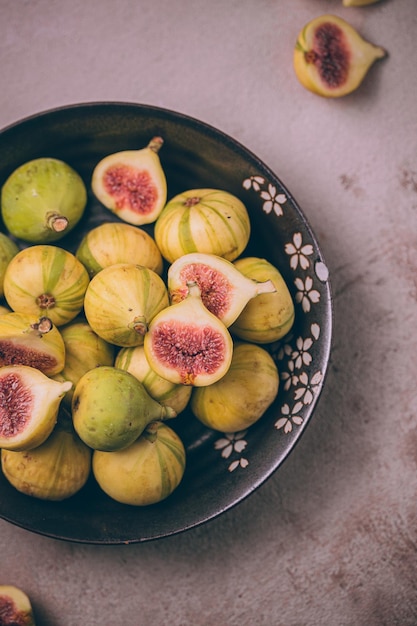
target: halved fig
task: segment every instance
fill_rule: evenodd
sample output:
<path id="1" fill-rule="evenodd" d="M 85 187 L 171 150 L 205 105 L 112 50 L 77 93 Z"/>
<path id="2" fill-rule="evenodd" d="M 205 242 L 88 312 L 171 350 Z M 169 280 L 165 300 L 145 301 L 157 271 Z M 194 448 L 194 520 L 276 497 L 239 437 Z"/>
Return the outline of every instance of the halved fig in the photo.
<path id="1" fill-rule="evenodd" d="M 155 221 L 165 205 L 167 192 L 166 178 L 158 154 L 163 142 L 162 137 L 154 137 L 145 148 L 134 150 L 125 150 L 108 155 L 99 162 L 94 169 L 91 183 L 93 192 L 99 201 L 122 220 L 135 225 L 148 224 Z"/>
<path id="2" fill-rule="evenodd" d="M 145 354 L 152 369 L 163 378 L 172 382 L 196 386 L 203 386 L 211 384 L 221 378 L 229 370 L 233 349 L 231 336 L 225 325 L 212 313 L 203 304 L 199 287 L 196 283 L 189 283 L 187 297 L 178 303 L 172 304 L 163 310 L 154 317 L 145 336 L 144 343 Z"/>
<path id="3" fill-rule="evenodd" d="M 31 602 L 29 596 L 21 589 L 13 585 L 0 585 L 0 622 L 1 626 L 35 626 L 34 616 Z"/>
<path id="4" fill-rule="evenodd" d="M 51 433 L 56 423 L 59 406 L 64 395 L 73 385 L 69 381 L 61 383 L 51 379 L 35 368 L 22 365 L 0 367 L 0 448 L 11 450 L 30 450 L 42 444 Z"/>
<path id="5" fill-rule="evenodd" d="M 81 177 L 69 164 L 54 158 L 41 157 L 20 165 L 9 177 L 3 185 L 1 197 L 1 210 L 4 223 L 11 234 L 23 240 L 33 243 L 49 243 L 60 239 L 74 228 L 83 215 L 87 202 L 87 190 Z"/>
<path id="6" fill-rule="evenodd" d="M 231 325 L 239 315 L 249 300 L 262 293 L 270 293 L 276 290 L 271 280 L 260 282 L 247 277 L 243 274 L 229 261 L 216 255 L 200 253 L 191 253 L 182 256 L 169 266 L 167 282 L 171 303 L 179 302 L 187 297 L 189 290 L 188 286 L 190 282 L 195 282 L 199 287 L 203 304 L 227 326 Z"/>
<path id="7" fill-rule="evenodd" d="M 14 312 L 10 312 L 0 316 L 0 366 L 11 365 L 25 365 L 36 368 L 48 376 L 54 376 L 63 370 L 66 352 L 63 338 L 59 330 L 48 317 L 39 317 Z"/>
<path id="8" fill-rule="evenodd" d="M 381 59 L 387 56 L 386 50 L 367 41 L 347 22 L 341 18 L 333 15 L 323 15 L 310 21 L 300 32 L 296 42 L 293 59 L 295 74 L 302 85 L 309 90 L 324 97 L 334 98 L 346 95 L 358 88 L 370 68 L 377 59 Z"/>

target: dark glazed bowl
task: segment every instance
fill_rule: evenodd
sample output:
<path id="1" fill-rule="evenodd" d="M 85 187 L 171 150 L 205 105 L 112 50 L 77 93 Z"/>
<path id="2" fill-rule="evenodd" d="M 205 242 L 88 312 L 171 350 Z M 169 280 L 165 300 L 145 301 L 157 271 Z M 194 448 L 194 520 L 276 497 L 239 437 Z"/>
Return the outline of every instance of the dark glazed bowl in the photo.
<path id="1" fill-rule="evenodd" d="M 74 167 L 82 176 L 89 189 L 93 167 L 104 155 L 121 150 L 143 148 L 155 134 L 165 138 L 159 156 L 167 177 L 169 197 L 187 189 L 209 187 L 227 190 L 240 198 L 248 208 L 252 227 L 251 241 L 243 254 L 264 257 L 279 268 L 293 294 L 296 310 L 296 321 L 289 336 L 269 347 L 280 372 L 280 388 L 276 401 L 255 425 L 243 432 L 226 434 L 206 429 L 187 411 L 170 423 L 182 438 L 187 450 L 187 468 L 182 482 L 175 492 L 163 502 L 149 507 L 126 506 L 113 501 L 100 490 L 92 477 L 79 493 L 64 502 L 48 502 L 25 496 L 13 488 L 0 472 L 0 517 L 27 530 L 47 536 L 77 542 L 100 544 L 116 544 L 142 542 L 176 534 L 211 520 L 240 502 L 268 479 L 288 457 L 313 415 L 325 380 L 331 345 L 332 321 L 332 303 L 328 272 L 315 236 L 295 200 L 276 175 L 252 153 L 230 137 L 206 124 L 181 114 L 156 107 L 126 103 L 87 103 L 46 111 L 9 126 L 0 133 L 0 186 L 16 167 L 31 159 L 43 156 L 60 158 Z M 116 220 L 114 216 L 100 206 L 90 192 L 86 214 L 74 233 L 69 234 L 57 244 L 74 252 L 84 232 L 104 220 Z"/>

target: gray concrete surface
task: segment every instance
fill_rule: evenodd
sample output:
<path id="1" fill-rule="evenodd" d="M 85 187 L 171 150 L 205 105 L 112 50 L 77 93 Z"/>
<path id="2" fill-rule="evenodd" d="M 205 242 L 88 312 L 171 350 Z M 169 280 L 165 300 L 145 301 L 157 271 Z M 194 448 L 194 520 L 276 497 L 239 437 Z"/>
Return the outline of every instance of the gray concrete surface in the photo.
<path id="1" fill-rule="evenodd" d="M 335 299 L 334 345 L 331 368 L 316 416 L 290 458 L 270 480 L 242 504 L 208 524 L 175 537 L 141 545 L 104 547 L 73 544 L 38 536 L 0 520 L 0 583 L 18 584 L 30 595 L 40 626 L 142 626 L 412 626 L 417 624 L 417 417 L 416 413 L 417 297 L 417 83 L 415 41 L 417 9 L 416 0 L 385 0 L 365 8 L 342 8 L 342 0 L 151 0 L 71 0 L 0 0 L 0 127 L 47 108 L 84 101 L 119 100 L 158 105 L 192 115 L 225 131 L 256 153 L 280 176 L 305 211 L 321 243 L 330 269 Z M 292 71 L 292 51 L 297 32 L 311 17 L 330 12 L 346 18 L 367 38 L 387 48 L 390 57 L 376 66 L 356 93 L 338 101 L 322 99 L 302 89 Z"/>

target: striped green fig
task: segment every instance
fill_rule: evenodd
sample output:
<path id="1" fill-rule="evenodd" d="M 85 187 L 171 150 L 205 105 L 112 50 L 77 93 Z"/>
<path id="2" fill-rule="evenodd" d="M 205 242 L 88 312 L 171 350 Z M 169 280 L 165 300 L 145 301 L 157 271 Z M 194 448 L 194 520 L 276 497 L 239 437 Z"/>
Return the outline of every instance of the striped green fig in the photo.
<path id="1" fill-rule="evenodd" d="M 280 339 L 288 333 L 294 324 L 295 315 L 294 304 L 291 294 L 283 277 L 277 268 L 265 259 L 254 257 L 242 257 L 234 262 L 235 267 L 243 274 L 249 278 L 260 281 L 271 280 L 275 287 L 275 292 L 260 294 L 248 302 L 239 316 L 230 328 L 232 334 L 243 340 L 261 344 L 271 343 Z"/>
<path id="2" fill-rule="evenodd" d="M 240 199 L 228 192 L 216 189 L 205 188 L 189 190 L 179 194 L 169 200 L 155 223 L 154 237 L 163 257 L 171 263 L 181 256 L 191 252 L 201 252 L 213 254 L 223 257 L 231 261 L 237 258 L 247 246 L 250 235 L 250 221 L 246 207 Z"/>
<path id="3" fill-rule="evenodd" d="M 144 266 L 151 269 L 160 275 L 163 268 L 163 262 L 161 254 L 154 240 L 145 230 L 129 224 L 116 222 L 105 222 L 87 232 L 80 243 L 76 252 L 76 257 L 84 264 L 91 278 L 105 267 L 116 264 L 128 262 Z"/>
<path id="4" fill-rule="evenodd" d="M 138 439 L 130 446 L 123 450 L 115 452 L 108 452 L 94 451 L 92 465 L 95 478 L 102 490 L 110 497 L 119 502 L 134 506 L 146 506 L 158 503 L 170 496 L 180 483 L 184 474 L 186 462 L 186 452 L 182 441 L 172 428 L 160 422 L 156 422 L 148 427 Z"/>
<path id="5" fill-rule="evenodd" d="M 40 317 L 49 317 L 54 324 L 59 327 L 69 322 L 79 314 L 83 306 L 84 296 L 90 280 L 87 271 L 80 261 L 70 252 L 60 247 L 49 245 L 35 245 L 23 249 L 12 259 L 7 268 L 4 280 L 4 295 L 9 306 L 16 312 L 36 315 Z"/>
<path id="6" fill-rule="evenodd" d="M 150 322 L 155 315 L 169 304 L 168 293 L 164 282 L 161 277 L 152 270 L 138 265 L 126 263 L 113 265 L 103 269 L 92 278 L 85 295 L 84 304 L 84 309 L 87 320 L 92 329 L 104 340 L 120 347 L 128 347 L 142 344 Z"/>

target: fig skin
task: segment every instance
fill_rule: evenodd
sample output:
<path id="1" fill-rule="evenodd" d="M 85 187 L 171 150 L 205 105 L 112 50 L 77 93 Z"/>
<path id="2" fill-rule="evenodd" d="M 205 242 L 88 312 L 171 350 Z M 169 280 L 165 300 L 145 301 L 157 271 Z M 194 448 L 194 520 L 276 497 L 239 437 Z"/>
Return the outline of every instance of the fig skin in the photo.
<path id="1" fill-rule="evenodd" d="M 176 417 L 176 413 L 169 407 L 164 407 L 152 398 L 138 379 L 126 371 L 110 366 L 100 366 L 84 374 L 78 382 L 74 391 L 72 403 L 72 413 L 74 428 L 81 439 L 90 447 L 96 450 L 109 451 L 115 451 L 125 448 L 138 438 L 149 424 L 154 421 Z"/>
<path id="2" fill-rule="evenodd" d="M 53 379 L 61 381 L 71 381 L 73 384 L 73 388 L 67 392 L 63 399 L 63 404 L 68 407 L 71 407 L 73 391 L 80 378 L 89 370 L 99 366 L 106 365 L 113 366 L 115 357 L 115 347 L 107 342 L 97 335 L 84 319 L 77 319 L 62 327 L 60 331 L 65 349 L 65 358 L 62 370 Z"/>
<path id="3" fill-rule="evenodd" d="M 148 506 L 160 502 L 170 496 L 180 483 L 183 477 L 186 463 L 186 451 L 180 438 L 173 429 L 165 424 L 156 422 L 148 427 L 141 436 L 130 447 L 118 452 L 106 452 L 94 451 L 92 464 L 94 477 L 102 490 L 111 498 L 121 503 L 136 506 Z"/>
<path id="4" fill-rule="evenodd" d="M 1 450 L 1 465 L 4 476 L 17 490 L 29 496 L 44 500 L 55 501 L 61 501 L 71 497 L 81 490 L 89 478 L 91 471 L 92 450 L 80 440 L 72 427 L 71 421 L 67 419 L 67 425 L 63 425 L 60 420 L 52 432 L 43 444 L 29 451 L 17 451 Z"/>
<path id="5" fill-rule="evenodd" d="M 59 240 L 76 226 L 83 215 L 87 202 L 87 191 L 81 176 L 68 164 L 58 159 L 42 157 L 23 164 L 12 173 L 2 187 L 1 200 L 1 212 L 6 227 L 11 234 L 27 242 L 42 244 L 54 242 Z"/>
<path id="6" fill-rule="evenodd" d="M 162 256 L 154 240 L 145 230 L 129 224 L 114 222 L 106 222 L 90 230 L 81 241 L 76 252 L 76 256 L 86 268 L 91 278 L 103 269 L 112 265 L 122 263 L 131 263 L 144 266 L 155 271 L 158 275 L 162 275 L 163 265 Z"/>
<path id="7" fill-rule="evenodd" d="M 156 220 L 165 205 L 167 194 L 167 186 L 165 174 L 161 165 L 158 153 L 163 144 L 163 139 L 159 137 L 154 137 L 145 148 L 137 150 L 125 150 L 108 155 L 99 162 L 94 169 L 91 182 L 93 192 L 99 201 L 108 209 L 117 215 L 121 220 L 134 225 L 150 224 Z"/>
<path id="8" fill-rule="evenodd" d="M 39 317 L 48 316 L 54 324 L 59 327 L 73 320 L 82 310 L 86 290 L 89 283 L 89 277 L 87 271 L 80 261 L 70 252 L 60 247 L 49 245 L 34 245 L 21 250 L 11 261 L 7 268 L 4 280 L 4 290 L 5 298 L 9 306 L 16 312 L 35 315 Z"/>
<path id="9" fill-rule="evenodd" d="M 14 365 L 0 367 L 0 448 L 17 451 L 25 451 L 33 449 L 40 445 L 48 438 L 55 426 L 60 404 L 65 393 L 72 387 L 72 383 L 68 382 L 60 383 L 46 376 L 40 371 L 35 368 L 23 365 Z"/>
<path id="10" fill-rule="evenodd" d="M 277 366 L 269 353 L 263 347 L 242 341 L 235 344 L 231 366 L 223 378 L 210 386 L 193 390 L 190 405 L 193 413 L 206 427 L 223 432 L 238 432 L 250 427 L 260 419 L 276 398 L 279 388 L 279 376 Z"/>
<path id="11" fill-rule="evenodd" d="M 60 332 L 48 318 L 41 318 L 14 312 L 9 312 L 0 316 L 0 366 L 11 365 L 27 365 L 38 369 L 46 375 L 51 377 L 62 371 L 64 367 L 66 352 L 63 338 Z"/>
<path id="12" fill-rule="evenodd" d="M 154 236 L 157 245 L 165 259 L 171 264 L 182 255 L 194 252 L 200 252 L 218 255 L 232 262 L 244 251 L 248 243 L 251 229 L 248 211 L 242 201 L 231 193 L 221 190 L 209 188 L 185 190 L 169 200 L 155 223 Z"/>
<path id="13" fill-rule="evenodd" d="M 130 347 L 138 345 L 143 345 L 145 333 L 152 318 L 169 304 L 168 292 L 165 284 L 161 277 L 152 270 L 138 265 L 126 263 L 109 266 L 102 270 L 92 278 L 85 295 L 84 304 L 84 310 L 87 321 L 91 327 L 102 339 L 119 347 Z"/>
<path id="14" fill-rule="evenodd" d="M 232 334 L 240 339 L 260 344 L 267 344 L 278 340 L 285 336 L 291 329 L 295 320 L 295 313 L 294 302 L 284 279 L 277 268 L 265 259 L 254 257 L 243 257 L 234 262 L 235 267 L 245 275 L 253 279 L 261 281 L 269 279 L 273 282 L 276 290 L 272 293 L 259 294 L 255 299 L 249 301 L 230 329 Z"/>
<path id="15" fill-rule="evenodd" d="M 13 257 L 18 253 L 19 249 L 16 243 L 9 237 L 3 233 L 0 232 L 0 297 L 4 297 L 4 290 L 3 286 L 5 273 L 8 266 Z"/>
<path id="16" fill-rule="evenodd" d="M 158 375 L 175 384 L 183 384 L 195 386 L 203 386 L 211 384 L 220 379 L 227 371 L 230 365 L 233 349 L 233 344 L 231 336 L 225 325 L 205 307 L 202 301 L 199 286 L 195 283 L 189 283 L 189 294 L 185 299 L 166 308 L 154 317 L 145 336 L 144 347 L 146 357 L 151 367 Z"/>
<path id="17" fill-rule="evenodd" d="M 146 357 L 145 351 L 143 346 L 135 346 L 137 347 L 123 348 L 118 352 L 115 361 L 115 366 L 119 368 L 127 371 L 133 375 L 143 384 L 149 395 L 161 404 L 170 407 L 178 414 L 182 412 L 187 406 L 191 396 L 192 387 L 181 384 L 175 384 L 162 378 L 155 372 L 151 368 Z"/>
<path id="18" fill-rule="evenodd" d="M 342 5 L 345 7 L 353 7 L 370 5 L 379 2 L 379 0 L 343 0 Z"/>
<path id="19" fill-rule="evenodd" d="M 307 89 L 321 96 L 329 98 L 338 98 L 351 93 L 359 87 L 369 70 L 376 60 L 385 58 L 387 54 L 386 50 L 367 41 L 346 21 L 339 17 L 332 15 L 323 15 L 310 21 L 300 32 L 297 39 L 294 51 L 293 61 L 295 73 L 301 84 Z"/>
<path id="20" fill-rule="evenodd" d="M 191 253 L 182 256 L 169 266 L 167 282 L 171 303 L 176 303 L 186 298 L 188 293 L 187 282 L 196 282 L 200 289 L 203 304 L 228 327 L 235 321 L 249 300 L 262 293 L 270 293 L 275 291 L 275 285 L 268 279 L 262 282 L 249 278 L 240 272 L 232 262 L 216 255 L 200 253 Z"/>
<path id="21" fill-rule="evenodd" d="M 0 622 L 1 626 L 36 626 L 34 616 L 32 605 L 29 596 L 21 589 L 13 585 L 0 585 Z"/>

